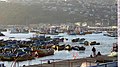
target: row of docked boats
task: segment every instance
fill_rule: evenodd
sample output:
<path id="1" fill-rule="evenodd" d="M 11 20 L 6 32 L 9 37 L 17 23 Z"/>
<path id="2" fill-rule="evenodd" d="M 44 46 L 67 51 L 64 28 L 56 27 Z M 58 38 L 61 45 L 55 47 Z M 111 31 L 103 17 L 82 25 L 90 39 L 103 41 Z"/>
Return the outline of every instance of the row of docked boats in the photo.
<path id="1" fill-rule="evenodd" d="M 86 41 L 85 40 L 83 44 L 86 46 L 92 45 L 90 46 L 95 45 L 100 45 L 100 43 L 95 41 L 90 42 Z"/>
<path id="2" fill-rule="evenodd" d="M 19 40 L 20 41 L 16 40 L 0 40 L 0 60 L 5 61 L 16 61 L 14 60 L 18 61 L 22 61 L 31 60 L 37 57 L 42 57 L 52 55 L 54 54 L 54 50 L 51 48 L 45 49 L 38 47 L 41 46 L 41 44 L 49 43 L 51 42 L 46 42 L 38 40 L 39 41 L 34 40 L 27 41 L 23 41 Z M 39 45 L 38 43 L 39 42 Z M 38 45 L 35 45 L 36 44 Z"/>
<path id="3" fill-rule="evenodd" d="M 83 35 L 90 34 L 94 34 L 92 33 L 97 34 L 102 33 L 102 31 L 84 31 L 82 32 L 78 33 L 72 32 L 67 34 L 72 35 Z"/>
<path id="4" fill-rule="evenodd" d="M 74 42 L 82 42 L 86 39 L 84 38 L 80 38 L 82 39 L 78 38 L 73 39 L 70 41 Z"/>
<path id="5" fill-rule="evenodd" d="M 102 34 L 105 36 L 113 37 L 117 37 L 118 35 L 114 33 L 110 34 L 106 33 L 108 34 Z"/>
<path id="6" fill-rule="evenodd" d="M 72 32 L 68 33 L 68 35 L 81 35 L 92 34 L 94 32 L 88 32 L 90 31 L 84 32 L 86 31 L 78 33 Z"/>
<path id="7" fill-rule="evenodd" d="M 53 39 L 52 39 L 49 37 L 38 37 L 36 38 L 31 38 L 31 40 L 29 41 L 13 40 L 0 40 L 0 60 L 5 61 L 22 61 L 31 60 L 37 57 L 42 57 L 52 55 L 54 55 L 54 50 L 75 50 L 79 51 L 81 50 L 85 50 L 85 47 L 83 46 L 78 46 L 64 45 L 60 45 L 56 44 L 57 40 Z"/>
<path id="8" fill-rule="evenodd" d="M 27 51 L 23 51 L 19 49 L 15 51 L 18 51 L 16 52 L 10 53 L 13 51 L 9 50 L 2 50 L 5 51 L 5 52 L 0 53 L 0 60 L 5 61 L 22 61 L 31 60 L 37 57 L 42 57 L 52 55 L 54 54 L 54 50 L 50 49 L 49 50 L 47 49 L 42 50 L 44 49 L 40 50 L 42 49 L 38 50 L 31 51 L 33 50 L 29 51 L 31 50 Z"/>
<path id="9" fill-rule="evenodd" d="M 71 42 L 81 42 L 85 41 L 85 38 L 74 38 L 76 39 L 72 39 Z M 63 42 L 68 40 L 68 38 L 54 38 L 53 40 L 60 42 Z"/>
<path id="10" fill-rule="evenodd" d="M 37 46 L 38 48 L 43 49 L 52 49 L 60 51 L 63 50 L 69 50 L 67 51 L 73 50 L 77 50 L 78 51 L 87 49 L 83 46 L 75 46 L 71 45 L 67 44 L 69 45 L 63 44 L 65 45 L 60 45 L 56 44 L 58 45 L 50 44 L 46 44 L 48 45 L 43 45 Z"/>
<path id="11" fill-rule="evenodd" d="M 53 45 L 52 48 L 56 50 L 66 50 L 70 51 L 71 50 L 84 51 L 86 48 L 83 46 L 77 46 L 65 45 Z"/>
<path id="12" fill-rule="evenodd" d="M 85 38 L 80 38 L 82 39 L 78 38 L 74 38 L 76 39 L 72 39 L 72 42 L 79 42 L 79 44 L 84 44 L 85 46 L 94 45 L 100 45 L 100 43 L 95 41 L 89 42 L 90 41 L 85 41 Z"/>

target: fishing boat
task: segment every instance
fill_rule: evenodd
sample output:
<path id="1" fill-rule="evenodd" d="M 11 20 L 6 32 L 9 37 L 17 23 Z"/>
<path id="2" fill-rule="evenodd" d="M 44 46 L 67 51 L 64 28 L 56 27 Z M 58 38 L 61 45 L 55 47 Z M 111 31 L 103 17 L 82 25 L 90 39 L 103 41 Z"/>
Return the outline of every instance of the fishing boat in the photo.
<path id="1" fill-rule="evenodd" d="M 14 60 L 19 61 L 23 61 L 35 59 L 33 58 L 35 57 L 30 54 L 22 52 L 20 55 L 20 52 L 18 57 L 14 57 Z"/>
<path id="2" fill-rule="evenodd" d="M 0 32 L 0 36 L 5 36 L 5 35 Z"/>
<path id="3" fill-rule="evenodd" d="M 97 30 L 92 33 L 97 34 L 103 33 L 104 32 L 100 31 Z"/>
<path id="4" fill-rule="evenodd" d="M 33 52 L 33 56 L 38 57 L 42 57 L 52 55 L 54 55 L 54 50 L 52 49 L 37 49 L 39 50 L 34 50 Z"/>
<path id="5" fill-rule="evenodd" d="M 65 50 L 70 50 L 68 51 L 72 50 L 72 47 L 70 45 L 66 45 L 65 48 Z"/>
<path id="6" fill-rule="evenodd" d="M 85 46 L 89 46 L 90 45 L 88 41 L 84 41 L 84 44 Z"/>
<path id="7" fill-rule="evenodd" d="M 88 32 L 83 32 L 86 34 L 92 34 L 92 32 L 86 31 Z"/>
<path id="8" fill-rule="evenodd" d="M 15 59 L 13 57 L 9 56 L 4 56 L 0 59 L 3 61 L 13 61 Z"/>
<path id="9" fill-rule="evenodd" d="M 89 44 L 91 45 L 100 45 L 99 41 L 98 43 L 95 41 L 94 41 Z"/>
<path id="10" fill-rule="evenodd" d="M 72 49 L 75 50 L 79 51 L 82 50 L 84 51 L 86 48 L 83 46 L 73 46 Z"/>
<path id="11" fill-rule="evenodd" d="M 64 50 L 65 49 L 65 45 L 54 45 L 53 44 L 52 49 L 59 50 Z"/>
<path id="12" fill-rule="evenodd" d="M 80 32 L 79 36 L 80 35 L 85 35 L 87 33 L 83 32 Z"/>
<path id="13" fill-rule="evenodd" d="M 1 58 L 2 61 L 15 61 L 13 60 L 19 61 L 23 61 L 30 60 L 34 59 L 34 56 L 31 56 L 31 55 L 24 52 L 21 52 L 17 54 L 10 53 L 8 54 L 3 54 L 3 56 Z"/>
<path id="14" fill-rule="evenodd" d="M 76 38 L 71 40 L 73 42 L 77 42 L 81 39 L 80 38 Z"/>

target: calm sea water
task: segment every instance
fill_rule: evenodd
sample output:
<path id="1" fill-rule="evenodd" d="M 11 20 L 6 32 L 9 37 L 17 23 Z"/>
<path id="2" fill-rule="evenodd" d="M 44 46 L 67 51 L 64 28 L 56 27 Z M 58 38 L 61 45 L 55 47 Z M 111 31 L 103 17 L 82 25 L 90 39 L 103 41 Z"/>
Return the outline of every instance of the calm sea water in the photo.
<path id="1" fill-rule="evenodd" d="M 112 48 L 112 44 L 118 42 L 116 41 L 118 40 L 113 37 L 111 37 L 103 36 L 103 33 L 99 34 L 95 34 L 81 35 L 74 35 L 60 34 L 57 36 L 64 36 L 61 38 L 65 37 L 63 38 L 68 38 L 68 41 L 66 41 L 63 43 L 59 43 L 62 44 L 66 43 L 64 44 L 77 45 L 83 46 L 81 45 L 83 44 L 75 43 L 71 43 L 71 39 L 76 38 L 84 38 L 88 41 L 90 42 L 93 41 L 100 42 L 101 45 L 94 45 L 95 49 L 96 47 L 97 53 L 98 51 L 102 52 L 100 53 L 104 55 L 106 54 L 109 54 L 110 53 Z M 18 63 L 16 63 L 16 67 L 22 66 L 25 65 L 27 66 L 28 65 L 41 64 L 41 61 L 41 60 L 45 60 L 44 61 L 42 61 L 44 63 L 48 62 L 46 60 L 49 59 L 64 59 L 62 60 L 70 59 L 74 59 L 73 55 L 77 57 L 75 58 L 81 58 L 90 56 L 92 53 L 91 49 L 92 49 L 93 46 L 86 46 L 85 45 L 86 49 L 85 51 L 73 51 L 75 50 L 71 51 L 64 51 L 66 50 L 60 51 L 55 51 L 55 54 L 54 55 L 40 58 L 37 58 L 33 60 L 20 62 Z M 1 63 L 4 63 L 6 67 L 11 67 L 12 64 L 14 64 L 14 62 L 2 62 L 1 60 Z M 48 36 L 55 37 L 55 35 L 45 35 Z"/>

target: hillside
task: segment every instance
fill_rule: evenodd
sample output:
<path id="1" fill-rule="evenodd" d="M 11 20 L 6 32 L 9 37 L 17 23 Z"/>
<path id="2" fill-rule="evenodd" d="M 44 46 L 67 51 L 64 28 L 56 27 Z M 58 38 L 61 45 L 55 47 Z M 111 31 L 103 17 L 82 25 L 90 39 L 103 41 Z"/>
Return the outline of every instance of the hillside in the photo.
<path id="1" fill-rule="evenodd" d="M 19 1 L 13 2 L 0 2 L 0 23 L 3 24 L 25 24 L 42 23 L 59 23 L 72 22 L 70 23 L 79 22 L 86 22 L 90 25 L 94 25 L 96 23 L 100 23 L 104 25 L 116 25 L 117 23 L 117 10 L 116 1 L 112 0 L 104 0 L 105 2 L 103 3 L 103 0 L 99 0 L 100 1 L 94 0 L 92 3 L 92 0 L 86 1 L 88 0 L 80 0 L 82 1 L 74 0 L 63 1 L 57 0 L 59 1 L 53 0 L 48 1 L 40 0 L 39 2 L 39 0 L 27 2 L 28 1 L 24 2 L 17 0 Z M 102 2 L 103 4 L 101 4 Z"/>

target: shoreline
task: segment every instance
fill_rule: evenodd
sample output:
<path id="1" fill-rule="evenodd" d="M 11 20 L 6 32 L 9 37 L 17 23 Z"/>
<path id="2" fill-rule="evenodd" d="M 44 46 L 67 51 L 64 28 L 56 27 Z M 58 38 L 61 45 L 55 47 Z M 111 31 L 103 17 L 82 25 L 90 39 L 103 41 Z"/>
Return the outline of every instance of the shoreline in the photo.
<path id="1" fill-rule="evenodd" d="M 102 63 L 110 62 L 117 61 L 117 57 L 109 57 L 106 55 L 101 55 L 101 56 L 90 58 L 91 57 L 81 58 L 75 59 L 65 60 L 54 62 L 47 63 L 34 65 L 26 66 L 22 66 L 25 67 L 80 67 L 83 63 L 87 62 L 88 65 L 97 65 L 98 62 L 95 61 L 99 61 L 100 65 Z M 53 60 L 54 60 L 54 59 L 53 58 Z"/>

